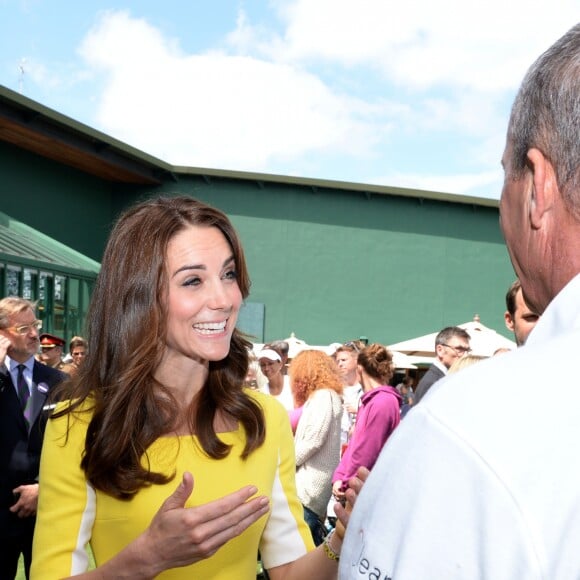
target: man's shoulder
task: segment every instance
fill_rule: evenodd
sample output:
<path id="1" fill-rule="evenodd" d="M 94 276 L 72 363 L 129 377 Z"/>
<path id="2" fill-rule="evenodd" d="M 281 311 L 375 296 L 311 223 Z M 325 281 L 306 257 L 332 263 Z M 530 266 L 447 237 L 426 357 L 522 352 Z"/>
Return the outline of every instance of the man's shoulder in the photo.
<path id="1" fill-rule="evenodd" d="M 428 371 L 429 373 L 434 374 L 438 376 L 442 376 L 445 374 L 438 364 L 433 364 L 429 367 Z"/>
<path id="2" fill-rule="evenodd" d="M 443 371 L 436 365 L 433 363 L 425 373 L 417 385 L 419 386 L 426 383 L 432 382 L 441 378 L 445 375 Z"/>
<path id="3" fill-rule="evenodd" d="M 46 382 L 51 387 L 69 378 L 67 374 L 57 369 L 44 364 L 36 360 L 34 362 L 34 368 L 33 372 L 34 376 Z"/>

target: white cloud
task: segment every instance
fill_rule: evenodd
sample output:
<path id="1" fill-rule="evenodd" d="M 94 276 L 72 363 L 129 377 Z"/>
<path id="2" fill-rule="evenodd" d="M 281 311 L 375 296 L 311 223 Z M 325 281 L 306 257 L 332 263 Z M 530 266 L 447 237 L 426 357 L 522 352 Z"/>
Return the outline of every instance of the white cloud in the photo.
<path id="1" fill-rule="evenodd" d="M 549 0 L 489 0 L 485 2 L 467 3 L 463 0 L 439 0 L 435 2 L 416 0 L 399 3 L 371 0 L 296 0 L 277 3 L 280 15 L 287 25 L 283 38 L 271 39 L 272 50 L 281 58 L 292 60 L 330 60 L 346 66 L 365 65 L 380 70 L 390 79 L 405 86 L 423 88 L 440 84 L 473 88 L 484 91 L 512 89 L 517 86 L 532 59 L 577 21 L 578 5 L 576 0 L 560 0 L 556 6 Z M 251 31 L 242 20 L 241 25 L 246 27 L 246 46 Z M 263 40 L 257 45 L 263 47 Z"/>
<path id="2" fill-rule="evenodd" d="M 558 10 L 545 10 L 548 0 L 491 0 L 484 4 L 467 7 L 461 0 L 415 0 L 395 6 L 382 0 L 276 0 L 280 29 L 251 20 L 240 10 L 235 30 L 215 44 L 226 48 L 187 54 L 176 38 L 168 38 L 148 22 L 121 11 L 103 12 L 79 49 L 90 73 L 103 80 L 97 94 L 97 124 L 101 130 L 174 164 L 284 173 L 280 168 L 292 167 L 296 174 L 361 182 L 364 177 L 348 170 L 349 161 L 367 173 L 381 173 L 370 165 L 394 168 L 430 157 L 429 147 L 459 152 L 438 173 L 434 163 L 424 165 L 425 176 L 402 170 L 372 182 L 468 194 L 498 192 L 502 174 L 498 165 L 507 119 L 507 102 L 532 59 L 570 26 L 575 0 L 562 0 Z M 339 166 L 334 173 L 319 174 L 318 166 L 331 167 L 333 156 Z"/>
<path id="3" fill-rule="evenodd" d="M 104 72 L 105 80 L 98 113 L 99 125 L 117 137 L 176 164 L 265 170 L 272 160 L 307 155 L 313 151 L 347 151 L 354 156 L 367 154 L 380 137 L 378 129 L 384 130 L 386 114 L 391 106 L 369 104 L 355 98 L 333 94 L 327 86 L 314 75 L 288 64 L 280 64 L 243 56 L 229 56 L 220 52 L 192 55 L 183 54 L 176 42 L 164 39 L 157 30 L 144 21 L 119 12 L 105 14 L 84 41 L 81 51 L 86 63 Z"/>
<path id="4" fill-rule="evenodd" d="M 497 101 L 489 95 L 484 95 L 470 91 L 450 93 L 445 96 L 432 97 L 428 96 L 419 102 L 414 112 L 413 122 L 427 131 L 436 131 L 455 132 L 463 135 L 480 137 L 489 135 L 490 130 L 494 130 L 505 125 L 505 119 Z"/>
<path id="5" fill-rule="evenodd" d="M 347 86 L 353 71 L 358 74 L 369 102 L 381 95 L 392 100 L 405 99 L 396 112 L 388 116 L 389 134 L 383 136 L 385 141 L 391 138 L 407 148 L 412 156 L 422 148 L 420 140 L 426 141 L 422 156 L 429 155 L 428 148 L 439 139 L 443 147 L 456 148 L 458 160 L 449 159 L 449 166 L 441 168 L 441 178 L 431 172 L 423 178 L 400 174 L 391 176 L 399 185 L 460 193 L 498 197 L 501 184 L 499 164 L 509 112 L 508 103 L 531 62 L 577 20 L 577 0 L 561 0 L 556 11 L 549 0 L 490 0 L 485 3 L 467 4 L 462 0 L 442 0 L 435 2 L 416 0 L 396 5 L 382 0 L 280 0 L 275 2 L 284 30 L 279 34 L 248 20 L 242 12 L 235 32 L 228 39 L 234 49 L 246 54 L 258 54 L 278 62 L 291 62 L 310 70 L 323 70 L 333 86 Z M 394 158 L 386 158 L 384 164 L 393 166 Z M 465 169 L 476 168 L 471 175 Z M 463 169 L 450 176 L 444 174 Z"/>

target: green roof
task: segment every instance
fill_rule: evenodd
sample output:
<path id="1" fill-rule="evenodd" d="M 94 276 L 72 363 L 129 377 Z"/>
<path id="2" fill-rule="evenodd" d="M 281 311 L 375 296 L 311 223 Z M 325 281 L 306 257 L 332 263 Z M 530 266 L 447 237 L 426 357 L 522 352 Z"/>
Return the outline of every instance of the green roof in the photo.
<path id="1" fill-rule="evenodd" d="M 19 262 L 23 261 L 32 262 L 37 266 L 43 266 L 53 269 L 73 270 L 77 272 L 94 275 L 99 272 L 100 264 L 88 257 L 35 229 L 0 212 L 0 256 L 7 261 L 14 257 Z"/>

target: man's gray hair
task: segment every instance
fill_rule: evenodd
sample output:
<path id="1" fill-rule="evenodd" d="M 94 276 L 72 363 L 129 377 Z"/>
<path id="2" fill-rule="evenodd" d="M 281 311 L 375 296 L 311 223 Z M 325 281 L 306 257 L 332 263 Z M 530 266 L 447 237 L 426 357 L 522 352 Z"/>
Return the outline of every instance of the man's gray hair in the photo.
<path id="1" fill-rule="evenodd" d="M 512 172 L 506 178 L 521 179 L 527 166 L 527 154 L 530 148 L 537 148 L 553 164 L 559 188 L 570 211 L 580 220 L 580 24 L 577 24 L 537 59 L 528 71 L 513 104 L 508 129 L 508 139 L 512 146 L 510 164 Z"/>
<path id="2" fill-rule="evenodd" d="M 0 329 L 8 328 L 10 316 L 24 311 L 30 308 L 34 313 L 36 309 L 36 302 L 33 302 L 20 297 L 11 296 L 0 299 Z"/>
<path id="3" fill-rule="evenodd" d="M 446 344 L 452 338 L 456 336 L 462 339 L 469 341 L 471 337 L 467 331 L 460 327 L 456 326 L 452 326 L 443 328 L 437 335 L 435 341 L 435 346 L 442 344 Z"/>

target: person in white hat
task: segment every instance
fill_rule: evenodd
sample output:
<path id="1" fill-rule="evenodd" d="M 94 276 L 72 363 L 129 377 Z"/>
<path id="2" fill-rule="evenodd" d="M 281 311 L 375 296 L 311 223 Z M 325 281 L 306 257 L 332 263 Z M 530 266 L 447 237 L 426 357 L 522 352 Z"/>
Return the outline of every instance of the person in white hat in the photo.
<path id="1" fill-rule="evenodd" d="M 274 350 L 269 348 L 265 348 L 259 353 L 258 358 L 261 371 L 269 382 L 264 387 L 264 392 L 268 393 L 278 399 L 289 412 L 294 408 L 294 404 L 288 376 L 283 373 L 284 364 L 279 353 Z"/>

